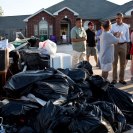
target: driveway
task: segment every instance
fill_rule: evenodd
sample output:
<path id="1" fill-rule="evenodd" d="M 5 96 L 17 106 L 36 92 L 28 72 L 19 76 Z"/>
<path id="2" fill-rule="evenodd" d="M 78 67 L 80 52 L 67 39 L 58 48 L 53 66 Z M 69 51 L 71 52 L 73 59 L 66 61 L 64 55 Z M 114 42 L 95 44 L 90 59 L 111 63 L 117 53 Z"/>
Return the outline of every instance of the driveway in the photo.
<path id="1" fill-rule="evenodd" d="M 130 71 L 130 65 L 131 63 L 132 62 L 128 61 L 125 72 L 125 80 L 127 81 L 127 85 L 123 85 L 119 83 L 116 84 L 116 87 L 125 91 L 129 92 L 129 93 L 133 94 L 133 82 L 131 81 L 130 80 L 131 76 Z M 57 48 L 57 52 L 62 53 L 72 54 L 72 45 L 70 44 L 65 44 L 61 45 L 58 45 Z M 90 57 L 90 62 L 93 67 L 93 71 L 95 75 L 101 75 L 101 70 L 94 66 L 97 64 L 95 64 L 94 59 L 93 57 Z M 109 79 L 110 82 L 112 79 L 112 71 L 110 71 L 108 79 Z M 118 63 L 118 67 L 119 69 L 119 65 Z"/>

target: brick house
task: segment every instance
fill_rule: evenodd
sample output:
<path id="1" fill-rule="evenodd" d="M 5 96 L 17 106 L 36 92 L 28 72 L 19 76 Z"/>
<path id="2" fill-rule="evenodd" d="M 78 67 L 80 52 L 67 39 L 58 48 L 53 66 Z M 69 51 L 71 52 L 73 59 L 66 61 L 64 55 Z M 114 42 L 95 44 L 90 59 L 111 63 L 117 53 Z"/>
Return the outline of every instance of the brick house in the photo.
<path id="1" fill-rule="evenodd" d="M 76 17 L 81 17 L 83 20 L 83 25 L 86 30 L 88 22 L 88 21 L 92 21 L 94 22 L 96 27 L 94 28 L 98 29 L 99 25 L 99 21 L 103 20 L 108 18 L 112 20 L 113 23 L 115 16 L 117 12 L 123 12 L 125 16 L 124 21 L 125 22 L 130 25 L 131 28 L 133 28 L 133 13 L 131 17 L 131 12 L 133 12 L 133 0 L 121 6 L 110 2 L 106 0 L 100 0 L 100 4 L 98 0 L 82 0 L 84 1 L 78 0 L 65 0 L 61 2 L 57 4 L 46 9 L 42 9 L 31 15 L 27 15 L 25 18 L 22 16 L 23 27 L 19 29 L 24 30 L 25 30 L 25 36 L 28 37 L 35 36 L 40 38 L 44 40 L 53 37 L 57 40 L 57 43 L 69 43 L 70 41 L 70 32 L 71 28 L 75 25 L 75 21 Z M 1 16 L 0 18 L 0 32 L 1 30 Z"/>
<path id="2" fill-rule="evenodd" d="M 67 41 L 70 41 L 70 35 L 67 33 L 70 33 L 70 29 L 74 26 L 75 22 L 75 19 L 79 14 L 67 7 L 65 7 L 60 10 L 52 14 L 44 9 L 42 9 L 34 14 L 25 19 L 24 18 L 24 22 L 26 22 L 27 26 L 26 30 L 27 32 L 27 36 L 29 37 L 33 35 L 38 37 L 42 35 L 43 37 L 44 35 L 45 39 L 50 37 L 54 35 L 58 41 L 61 40 L 62 35 L 63 31 L 65 36 L 65 34 L 69 35 L 67 36 L 69 40 Z"/>

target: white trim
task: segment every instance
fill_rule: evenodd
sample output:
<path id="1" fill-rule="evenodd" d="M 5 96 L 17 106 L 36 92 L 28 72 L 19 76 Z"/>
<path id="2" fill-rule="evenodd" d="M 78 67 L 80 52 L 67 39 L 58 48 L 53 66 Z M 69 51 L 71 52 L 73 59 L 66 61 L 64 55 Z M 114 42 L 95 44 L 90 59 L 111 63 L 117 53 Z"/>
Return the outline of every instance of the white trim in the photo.
<path id="1" fill-rule="evenodd" d="M 65 7 L 59 10 L 52 14 L 54 15 L 58 15 L 59 13 L 60 12 L 64 10 L 64 9 L 68 9 L 69 11 L 73 12 L 75 16 L 78 16 L 79 14 L 73 10 L 67 7 Z"/>
<path id="2" fill-rule="evenodd" d="M 42 9 L 38 11 L 30 16 L 23 20 L 24 22 L 28 22 L 28 20 L 38 14 L 43 11 L 47 13 L 52 16 L 54 15 L 44 9 L 43 7 Z"/>
<path id="3" fill-rule="evenodd" d="M 127 16 L 131 16 L 131 11 L 132 13 L 133 9 L 131 9 L 125 12 L 126 17 Z"/>

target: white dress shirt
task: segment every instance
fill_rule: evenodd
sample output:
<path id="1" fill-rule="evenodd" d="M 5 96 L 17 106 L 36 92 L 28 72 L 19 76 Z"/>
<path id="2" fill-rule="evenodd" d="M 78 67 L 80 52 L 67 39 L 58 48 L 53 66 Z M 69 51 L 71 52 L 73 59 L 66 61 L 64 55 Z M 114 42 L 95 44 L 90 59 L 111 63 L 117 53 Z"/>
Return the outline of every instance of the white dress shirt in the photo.
<path id="1" fill-rule="evenodd" d="M 130 42 L 129 30 L 129 26 L 127 24 L 123 23 L 120 25 L 119 26 L 116 22 L 115 24 L 112 24 L 112 27 L 111 32 L 113 33 L 117 32 L 121 32 L 121 35 L 119 41 L 120 43 L 129 42 Z"/>

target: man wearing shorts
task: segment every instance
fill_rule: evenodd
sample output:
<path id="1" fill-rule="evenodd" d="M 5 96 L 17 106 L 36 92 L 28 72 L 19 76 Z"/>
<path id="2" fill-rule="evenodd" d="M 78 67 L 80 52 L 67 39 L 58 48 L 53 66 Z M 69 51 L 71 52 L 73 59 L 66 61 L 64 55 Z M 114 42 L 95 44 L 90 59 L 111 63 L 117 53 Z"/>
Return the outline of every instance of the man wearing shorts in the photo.
<path id="1" fill-rule="evenodd" d="M 87 60 L 89 63 L 89 58 L 90 56 L 94 56 L 94 57 L 96 64 L 97 67 L 97 61 L 96 46 L 95 35 L 94 28 L 94 24 L 91 22 L 89 22 L 88 25 L 88 29 L 86 31 L 87 37 L 87 41 L 86 52 Z"/>
<path id="2" fill-rule="evenodd" d="M 72 62 L 73 68 L 75 68 L 77 63 L 81 62 L 81 61 L 85 60 L 85 47 L 87 38 L 86 33 L 83 27 L 82 26 L 82 20 L 81 18 L 77 18 L 76 20 L 76 24 L 75 27 L 72 28 L 71 33 L 71 40 L 73 49 L 73 53 L 72 56 L 73 54 L 72 60 L 73 58 Z"/>

